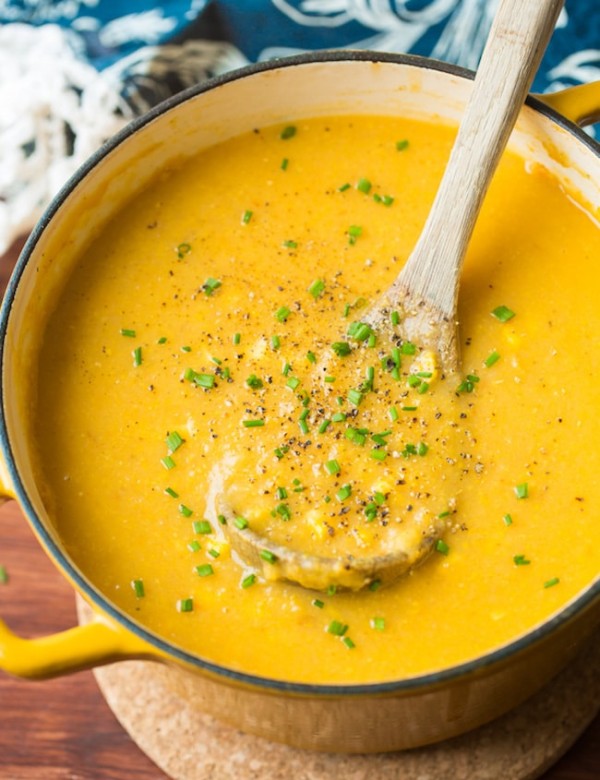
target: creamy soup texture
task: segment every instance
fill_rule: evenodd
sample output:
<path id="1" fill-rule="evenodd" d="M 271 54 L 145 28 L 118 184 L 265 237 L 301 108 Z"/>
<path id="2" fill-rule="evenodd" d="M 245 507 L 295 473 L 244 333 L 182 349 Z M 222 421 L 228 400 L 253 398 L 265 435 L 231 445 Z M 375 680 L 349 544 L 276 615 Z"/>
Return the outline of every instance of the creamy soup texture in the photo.
<path id="1" fill-rule="evenodd" d="M 180 168 L 165 170 L 113 220 L 82 256 L 49 317 L 39 355 L 35 429 L 44 502 L 70 557 L 89 580 L 123 611 L 166 640 L 211 661 L 246 672 L 286 680 L 327 683 L 380 681 L 420 674 L 466 661 L 512 640 L 559 609 L 598 575 L 600 482 L 597 478 L 600 392 L 599 227 L 544 169 L 507 152 L 486 200 L 464 267 L 459 306 L 462 375 L 444 375 L 433 356 L 397 336 L 402 322 L 392 310 L 384 333 L 363 328 L 366 311 L 399 272 L 424 223 L 453 140 L 453 129 L 412 120 L 358 116 L 303 120 L 284 126 L 261 128 L 207 150 Z M 332 556 L 379 554 L 426 538 L 431 554 L 395 584 L 382 585 L 374 575 L 358 593 L 332 587 L 314 590 L 277 579 L 277 561 L 267 554 L 252 568 L 233 550 L 216 499 L 224 490 L 238 520 L 286 544 Z"/>

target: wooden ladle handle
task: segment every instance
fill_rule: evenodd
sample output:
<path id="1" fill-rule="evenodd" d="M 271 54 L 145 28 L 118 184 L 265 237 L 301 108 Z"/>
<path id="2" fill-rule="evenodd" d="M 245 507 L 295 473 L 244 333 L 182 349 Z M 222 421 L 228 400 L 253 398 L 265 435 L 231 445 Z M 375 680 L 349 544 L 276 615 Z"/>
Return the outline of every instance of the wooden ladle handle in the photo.
<path id="1" fill-rule="evenodd" d="M 400 285 L 431 303 L 450 318 L 454 315 L 461 265 L 484 197 L 553 30 L 564 0 L 501 0 L 474 82 L 472 95 L 461 123 L 451 155 L 432 207 L 418 243 L 398 279 Z"/>

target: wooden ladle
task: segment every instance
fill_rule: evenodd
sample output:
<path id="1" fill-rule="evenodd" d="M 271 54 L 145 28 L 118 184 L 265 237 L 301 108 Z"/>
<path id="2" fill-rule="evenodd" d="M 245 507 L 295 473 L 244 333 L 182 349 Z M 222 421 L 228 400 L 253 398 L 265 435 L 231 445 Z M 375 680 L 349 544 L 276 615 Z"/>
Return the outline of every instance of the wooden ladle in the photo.
<path id="1" fill-rule="evenodd" d="M 456 311 L 460 272 L 471 235 L 486 192 L 554 28 L 564 0 L 501 0 L 486 44 L 468 103 L 449 160 L 423 231 L 409 259 L 392 285 L 362 319 L 374 326 L 388 320 L 390 310 L 402 312 L 402 338 L 437 354 L 445 374 L 459 371 Z M 216 499 L 217 510 L 226 520 L 226 532 L 234 549 L 245 563 L 258 569 L 272 578 L 289 580 L 309 588 L 325 589 L 329 586 L 357 590 L 376 580 L 384 584 L 397 579 L 421 561 L 433 548 L 442 530 L 425 535 L 413 544 L 379 556 L 338 558 L 310 554 L 275 543 L 243 524 L 221 492 Z M 278 563 L 276 567 L 264 564 L 269 559 Z"/>

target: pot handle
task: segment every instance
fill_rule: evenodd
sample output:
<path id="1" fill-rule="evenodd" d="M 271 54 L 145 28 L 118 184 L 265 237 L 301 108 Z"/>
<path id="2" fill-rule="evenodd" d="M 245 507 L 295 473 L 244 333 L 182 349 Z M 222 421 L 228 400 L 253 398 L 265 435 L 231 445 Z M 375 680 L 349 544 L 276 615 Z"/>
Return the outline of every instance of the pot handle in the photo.
<path id="1" fill-rule="evenodd" d="M 116 623 L 95 613 L 93 620 L 89 623 L 41 638 L 27 639 L 17 636 L 0 619 L 0 669 L 15 676 L 30 679 L 47 679 L 122 660 L 143 659 L 141 658 L 157 660 L 156 655 L 147 644 Z"/>
<path id="2" fill-rule="evenodd" d="M 47 679 L 121 660 L 136 659 L 158 659 L 159 654 L 146 643 L 115 621 L 92 609 L 92 619 L 85 624 L 41 638 L 28 639 L 15 635 L 0 618 L 0 670 L 16 676 L 31 679 Z M 15 497 L 6 475 L 0 467 L 0 505 Z"/>
<path id="3" fill-rule="evenodd" d="M 571 121 L 581 127 L 600 121 L 600 80 L 575 86 L 553 93 L 536 96 L 539 100 L 557 111 Z"/>

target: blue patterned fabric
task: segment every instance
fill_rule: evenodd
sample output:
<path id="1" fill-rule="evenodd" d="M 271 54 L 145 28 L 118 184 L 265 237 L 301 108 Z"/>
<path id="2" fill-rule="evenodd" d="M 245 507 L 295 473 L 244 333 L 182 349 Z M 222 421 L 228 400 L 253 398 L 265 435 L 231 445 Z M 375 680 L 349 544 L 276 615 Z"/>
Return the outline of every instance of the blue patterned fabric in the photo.
<path id="1" fill-rule="evenodd" d="M 141 64 L 168 54 L 161 67 L 144 81 L 143 99 L 124 86 L 124 92 L 136 103 L 135 114 L 191 82 L 244 64 L 316 49 L 346 47 L 417 53 L 475 69 L 496 5 L 495 0 L 171 0 L 157 4 L 152 0 L 0 0 L 0 24 L 19 22 L 37 26 L 53 23 L 68 30 L 70 45 L 99 71 L 116 67 L 125 86 L 132 76 L 139 82 Z M 568 0 L 533 87 L 535 91 L 547 91 L 600 78 L 600 0 Z"/>

